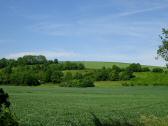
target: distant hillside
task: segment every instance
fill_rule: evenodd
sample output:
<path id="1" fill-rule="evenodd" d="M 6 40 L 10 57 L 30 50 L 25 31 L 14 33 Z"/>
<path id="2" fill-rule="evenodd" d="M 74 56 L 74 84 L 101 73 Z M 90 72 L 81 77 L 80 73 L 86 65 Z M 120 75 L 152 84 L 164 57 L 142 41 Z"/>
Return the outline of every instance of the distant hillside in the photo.
<path id="1" fill-rule="evenodd" d="M 126 67 L 130 65 L 130 63 L 126 63 L 116 62 L 105 62 L 91 61 L 82 61 L 80 62 L 84 64 L 86 68 L 91 69 L 98 69 L 104 67 L 102 66 L 109 67 L 113 67 L 111 66 L 116 65 L 122 68 Z M 148 66 L 146 67 L 153 68 L 158 66 Z M 147 65 L 142 65 L 145 66 Z"/>

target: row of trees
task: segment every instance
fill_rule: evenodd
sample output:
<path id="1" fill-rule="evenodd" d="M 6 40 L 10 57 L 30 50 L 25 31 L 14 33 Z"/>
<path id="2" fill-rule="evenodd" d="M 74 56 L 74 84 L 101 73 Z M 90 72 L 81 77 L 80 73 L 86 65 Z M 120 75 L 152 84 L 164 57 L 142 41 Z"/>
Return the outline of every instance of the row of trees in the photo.
<path id="1" fill-rule="evenodd" d="M 102 69 L 98 70 L 96 70 L 95 75 L 95 80 L 98 81 L 115 81 L 124 80 L 128 80 L 134 77 L 133 72 L 131 71 L 125 70 L 127 69 L 122 69 L 117 66 L 114 65 L 112 68 L 107 68 L 103 67 Z"/>
<path id="2" fill-rule="evenodd" d="M 19 57 L 19 58 L 15 60 L 16 59 L 6 59 L 4 58 L 0 59 L 0 69 L 3 68 L 11 66 L 10 67 L 24 66 L 31 65 L 40 66 L 42 65 L 43 67 L 47 67 L 52 64 L 53 64 L 57 65 L 57 69 L 62 70 L 80 70 L 85 68 L 83 64 L 82 63 L 70 62 L 66 61 L 68 62 L 59 62 L 58 59 L 51 60 L 47 60 L 45 56 L 39 55 L 40 56 L 29 55 L 25 55 L 27 56 Z"/>
<path id="3" fill-rule="evenodd" d="M 38 85 L 44 83 L 51 83 L 49 82 L 56 83 L 61 83 L 63 80 L 63 75 L 64 77 L 63 71 L 66 70 L 80 70 L 85 69 L 84 65 L 82 63 L 74 62 L 58 62 L 58 60 L 57 59 L 53 60 L 47 60 L 44 55 L 43 57 L 42 55 L 38 56 L 27 55 L 27 56 L 20 57 L 16 60 L 12 59 L 6 59 L 4 58 L 0 60 L 0 84 L 8 84 L 27 85 Z"/>
<path id="4" fill-rule="evenodd" d="M 45 83 L 56 83 L 60 85 L 61 86 L 70 86 L 65 84 L 65 82 L 66 82 L 70 83 L 74 88 L 75 84 L 75 82 L 79 82 L 75 85 L 78 87 L 80 86 L 83 87 L 94 86 L 93 81 L 88 78 L 85 78 L 85 76 L 83 76 L 80 78 L 73 78 L 70 80 L 68 80 L 66 76 L 68 76 L 62 71 L 67 70 L 80 70 L 85 68 L 83 64 L 82 63 L 72 62 L 62 62 L 58 63 L 54 62 L 52 63 L 36 64 L 32 65 L 32 61 L 31 64 L 25 65 L 15 65 L 17 66 L 8 65 L 0 69 L 0 84 L 4 84 L 9 85 L 7 84 L 24 85 L 28 85 L 30 86 L 35 85 L 39 85 Z M 76 81 L 74 81 L 75 79 Z M 63 84 L 60 84 L 61 83 Z"/>

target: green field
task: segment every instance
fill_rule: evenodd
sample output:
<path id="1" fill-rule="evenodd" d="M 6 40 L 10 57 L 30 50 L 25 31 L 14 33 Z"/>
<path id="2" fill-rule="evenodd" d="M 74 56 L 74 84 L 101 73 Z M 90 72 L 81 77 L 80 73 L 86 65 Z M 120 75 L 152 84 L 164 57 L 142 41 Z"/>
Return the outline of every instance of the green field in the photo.
<path id="1" fill-rule="evenodd" d="M 82 61 L 82 63 L 87 67 L 85 68 L 92 69 L 98 69 L 104 67 L 109 67 L 110 68 L 114 65 L 116 65 L 122 68 L 128 67 L 130 64 L 131 63 L 127 63 L 115 62 L 103 62 L 89 61 Z M 156 67 L 158 66 L 147 66 L 147 67 L 152 68 Z M 145 66 L 146 67 L 146 65 L 142 65 Z"/>
<path id="2" fill-rule="evenodd" d="M 17 86 L 0 86 L 6 91 L 10 94 L 10 99 L 12 103 L 12 108 L 22 125 L 31 126 L 39 126 L 43 125 L 45 126 L 68 125 L 70 126 L 71 122 L 82 122 L 87 125 L 92 125 L 91 117 L 90 112 L 94 113 L 99 117 L 103 119 L 113 118 L 116 117 L 123 116 L 127 118 L 132 119 L 139 118 L 140 115 L 154 115 L 160 117 L 168 115 L 168 87 L 127 87 L 105 88 L 63 88 L 52 86 L 27 87 L 21 86 L 15 87 Z"/>

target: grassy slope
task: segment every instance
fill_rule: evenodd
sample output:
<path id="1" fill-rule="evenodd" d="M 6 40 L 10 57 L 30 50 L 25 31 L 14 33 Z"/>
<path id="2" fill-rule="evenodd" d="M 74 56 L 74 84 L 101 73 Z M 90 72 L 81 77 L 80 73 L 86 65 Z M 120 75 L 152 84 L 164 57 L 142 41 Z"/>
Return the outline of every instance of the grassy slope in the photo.
<path id="1" fill-rule="evenodd" d="M 28 124 L 25 126 L 41 126 L 40 124 L 46 126 L 50 126 L 57 125 L 61 126 L 65 125 L 70 126 L 69 121 L 79 122 L 79 120 L 89 126 L 91 122 L 90 119 L 91 117 L 89 113 L 93 112 L 101 118 L 105 118 L 123 116 L 123 115 L 127 118 L 133 119 L 141 115 L 153 115 L 161 117 L 162 116 L 166 116 L 168 112 L 168 92 L 167 94 L 168 87 L 129 87 L 107 88 L 62 88 L 46 86 L 46 87 L 26 87 L 2 86 L 10 95 L 10 99 L 12 102 L 12 106 L 17 116 L 20 120 L 22 124 Z"/>
<path id="2" fill-rule="evenodd" d="M 87 67 L 85 68 L 93 69 L 97 69 L 101 68 L 105 66 L 106 67 L 113 67 L 111 66 L 116 65 L 123 68 L 129 66 L 129 64 L 127 63 L 111 62 L 98 62 L 94 61 L 96 62 L 92 61 L 86 61 L 81 63 L 85 63 L 83 64 Z"/>
<path id="3" fill-rule="evenodd" d="M 109 67 L 113 67 L 111 66 L 116 65 L 123 68 L 128 66 L 131 64 L 129 63 L 114 62 L 103 62 L 89 61 L 83 61 L 82 63 L 87 67 L 85 68 L 92 69 L 98 69 L 104 67 L 102 66 Z M 155 66 L 148 66 L 146 67 L 153 68 L 157 66 Z M 145 66 L 147 65 L 142 65 Z"/>
<path id="4" fill-rule="evenodd" d="M 159 73 L 147 72 L 144 72 L 140 73 L 135 73 L 136 78 L 132 79 L 131 81 L 136 84 L 141 84 L 139 85 L 143 84 L 142 85 L 144 84 L 149 85 L 159 85 L 157 84 L 164 85 L 168 85 L 168 74 L 166 73 Z"/>
<path id="5" fill-rule="evenodd" d="M 143 72 L 139 73 L 135 73 L 136 78 L 133 79 L 129 81 L 113 81 L 109 82 L 111 81 L 103 82 L 97 82 L 95 83 L 97 87 L 112 87 L 121 86 L 123 82 L 131 82 L 136 85 L 138 84 L 141 85 L 156 85 L 154 84 L 168 85 L 168 74 L 161 73 L 145 72 L 146 73 Z M 123 68 L 128 66 L 131 64 L 127 63 L 111 62 L 96 62 L 92 61 L 94 62 L 87 61 L 89 62 L 84 61 L 86 62 L 82 62 L 85 64 L 86 68 L 92 69 L 96 69 L 104 67 L 102 66 L 108 67 L 112 67 L 112 65 L 116 65 Z M 148 67 L 152 69 L 153 68 L 158 66 L 146 66 Z"/>
<path id="6" fill-rule="evenodd" d="M 145 72 L 141 72 L 139 73 L 135 73 L 136 78 L 133 79 L 129 81 L 111 81 L 97 82 L 95 83 L 96 87 L 107 87 L 105 88 L 120 86 L 122 85 L 122 83 L 126 82 L 130 83 L 131 82 L 136 85 L 153 85 L 157 84 L 164 85 L 168 85 L 168 74 L 161 73 Z M 127 63 L 111 62 L 101 62 L 87 61 L 83 61 L 85 62 L 81 62 L 85 64 L 86 68 L 88 68 L 88 70 L 71 70 L 70 72 L 75 73 L 78 72 L 83 72 L 81 73 L 86 72 L 91 70 L 89 69 L 98 69 L 104 67 L 102 66 L 108 67 L 112 67 L 112 65 L 116 65 L 123 68 L 129 66 L 129 64 Z M 153 68 L 158 66 L 146 66 L 148 67 L 152 69 Z M 63 71 L 65 72 L 69 72 L 69 71 Z"/>

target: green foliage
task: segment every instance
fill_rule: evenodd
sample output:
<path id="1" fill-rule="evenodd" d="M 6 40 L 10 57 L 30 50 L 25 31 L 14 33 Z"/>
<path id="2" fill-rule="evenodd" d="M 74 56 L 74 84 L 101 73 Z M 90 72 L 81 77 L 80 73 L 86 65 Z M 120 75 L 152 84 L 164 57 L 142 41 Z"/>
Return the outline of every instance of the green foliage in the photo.
<path id="1" fill-rule="evenodd" d="M 108 70 L 104 67 L 102 69 L 98 70 L 95 72 L 97 82 L 98 81 L 104 81 L 109 80 L 109 74 Z"/>
<path id="2" fill-rule="evenodd" d="M 65 76 L 67 77 L 63 80 L 65 81 L 61 83 L 60 86 L 63 87 L 94 87 L 95 86 L 94 83 L 93 79 L 89 78 L 91 77 L 82 76 L 82 75 L 78 73 L 73 77 L 75 78 L 72 78 L 72 74 L 68 73 L 67 72 Z"/>
<path id="3" fill-rule="evenodd" d="M 47 61 L 46 57 L 41 55 L 37 56 L 29 55 L 25 55 L 25 56 L 18 58 L 18 64 L 27 65 L 41 64 L 47 63 Z"/>
<path id="4" fill-rule="evenodd" d="M 80 73 L 79 72 L 75 73 L 75 74 L 73 78 L 76 79 L 82 79 L 83 77 L 84 76 Z M 86 74 L 85 75 L 86 77 Z"/>
<path id="5" fill-rule="evenodd" d="M 160 73 L 164 72 L 162 68 L 154 68 L 153 67 L 152 72 Z"/>
<path id="6" fill-rule="evenodd" d="M 137 64 L 135 63 L 131 64 L 126 68 L 127 71 L 134 72 L 141 72 L 142 70 L 141 66 L 138 62 Z"/>
<path id="7" fill-rule="evenodd" d="M 162 35 L 160 36 L 162 44 L 160 45 L 158 50 L 157 51 L 158 56 L 162 57 L 165 61 L 168 61 L 168 29 L 162 29 Z"/>
<path id="8" fill-rule="evenodd" d="M 114 81 L 120 80 L 119 79 L 119 72 L 115 71 L 111 71 L 109 74 L 109 78 L 110 76 L 109 80 Z"/>
<path id="9" fill-rule="evenodd" d="M 121 80 L 129 80 L 134 77 L 133 74 L 133 72 L 126 71 L 122 71 L 121 73 L 120 71 L 119 78 Z"/>
<path id="10" fill-rule="evenodd" d="M 71 72 L 68 72 L 64 74 L 63 80 L 65 81 L 69 81 L 73 79 L 73 76 Z M 76 77 L 75 79 L 77 79 Z"/>
<path id="11" fill-rule="evenodd" d="M 32 75 L 32 73 L 25 73 L 23 79 L 23 84 L 30 86 L 35 86 L 40 85 L 39 81 L 38 80 L 35 76 Z"/>
<path id="12" fill-rule="evenodd" d="M 2 88 L 0 88 L 0 126 L 17 126 L 19 125 L 15 118 L 15 117 L 11 112 L 9 106 L 10 108 L 10 103 L 8 99 L 9 98 L 8 94 L 4 92 Z"/>
<path id="13" fill-rule="evenodd" d="M 114 81 L 125 80 L 129 80 L 134 77 L 133 74 L 132 70 L 129 69 L 123 70 L 118 67 L 114 65 L 112 68 L 113 69 L 103 67 L 102 69 L 98 70 L 95 72 L 96 80 L 99 81 Z"/>
<path id="14" fill-rule="evenodd" d="M 80 87 L 94 87 L 95 85 L 94 86 L 94 82 L 91 78 L 87 77 L 84 77 L 81 81 Z"/>
<path id="15" fill-rule="evenodd" d="M 141 70 L 141 72 L 150 72 L 151 70 L 150 71 L 149 67 L 143 67 Z"/>
<path id="16" fill-rule="evenodd" d="M 56 83 L 61 83 L 63 77 L 63 73 L 60 71 L 53 71 L 51 75 L 51 82 Z"/>
<path id="17" fill-rule="evenodd" d="M 0 59 L 0 69 L 6 67 L 8 64 L 7 59 L 3 58 L 4 59 Z"/>
<path id="18" fill-rule="evenodd" d="M 45 56 L 39 55 L 40 56 L 30 55 L 25 55 L 27 56 L 20 57 L 16 60 L 10 59 L 4 59 L 6 58 L 0 59 L 0 84 L 3 84 L 8 85 L 6 84 L 12 85 L 10 84 L 17 85 L 37 85 L 46 83 L 50 83 L 50 82 L 54 83 L 58 83 L 62 82 L 63 78 L 63 74 L 62 71 L 65 70 L 81 70 L 85 68 L 83 64 L 82 63 L 74 62 L 60 62 L 56 59 L 52 60 L 47 60 Z"/>

